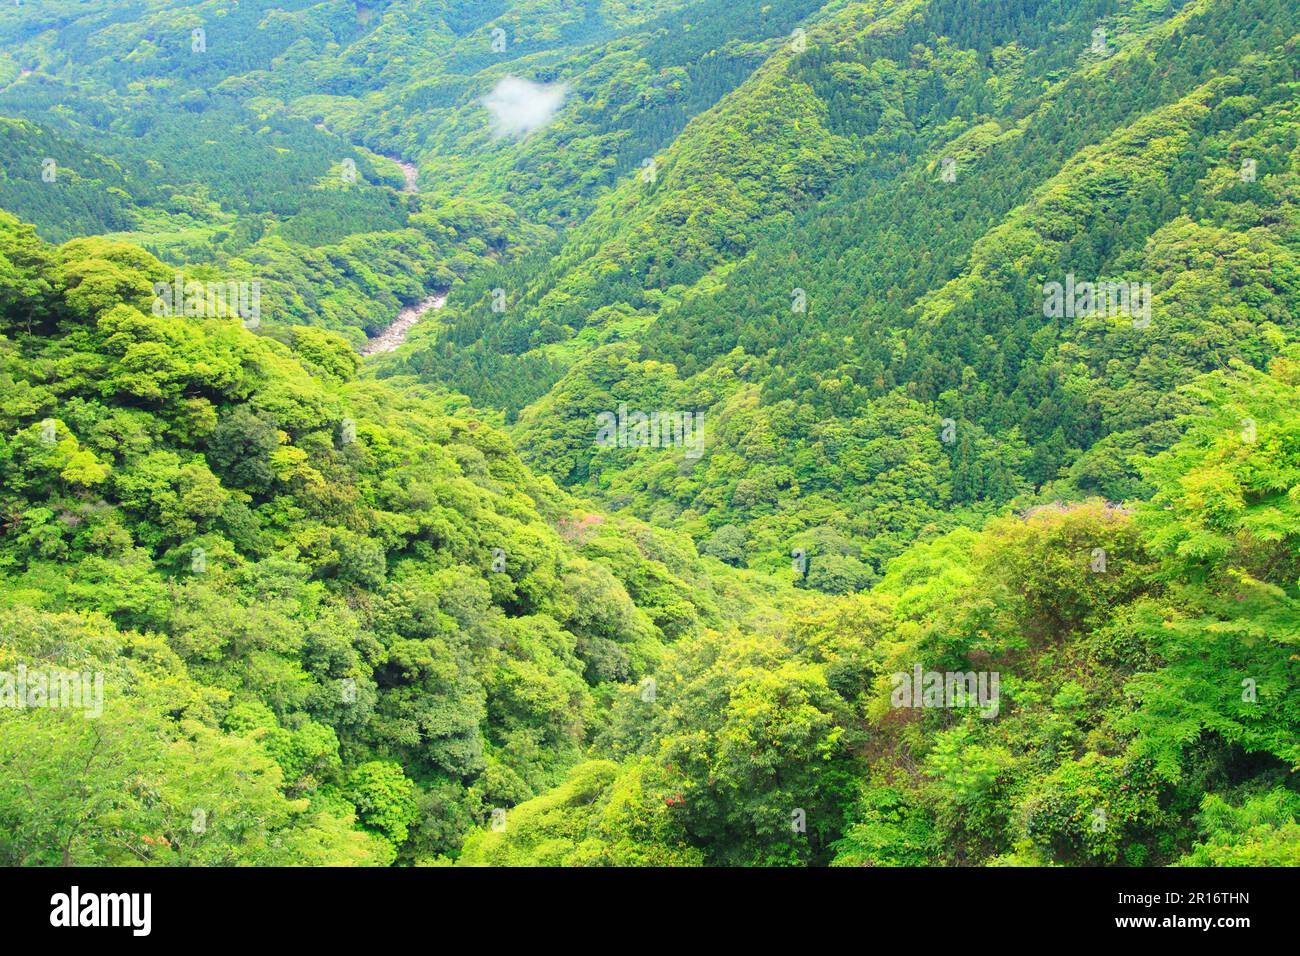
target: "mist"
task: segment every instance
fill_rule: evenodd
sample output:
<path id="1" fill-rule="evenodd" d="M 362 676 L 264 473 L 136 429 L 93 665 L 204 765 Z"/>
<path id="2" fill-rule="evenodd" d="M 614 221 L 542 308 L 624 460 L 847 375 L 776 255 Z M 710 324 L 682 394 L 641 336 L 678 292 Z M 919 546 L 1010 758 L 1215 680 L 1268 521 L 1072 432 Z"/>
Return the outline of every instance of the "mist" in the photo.
<path id="1" fill-rule="evenodd" d="M 548 124 L 560 107 L 567 92 L 567 83 L 541 84 L 513 76 L 505 76 L 483 100 L 484 107 L 493 115 L 494 137 L 523 137 Z"/>

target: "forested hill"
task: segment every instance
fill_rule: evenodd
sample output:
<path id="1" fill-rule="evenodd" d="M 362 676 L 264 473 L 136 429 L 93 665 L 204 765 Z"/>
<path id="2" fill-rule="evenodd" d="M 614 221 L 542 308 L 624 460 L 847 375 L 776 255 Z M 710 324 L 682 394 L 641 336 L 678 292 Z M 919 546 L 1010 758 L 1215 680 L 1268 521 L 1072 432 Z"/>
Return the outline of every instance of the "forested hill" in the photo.
<path id="1" fill-rule="evenodd" d="M 7 863 L 379 863 L 452 852 L 473 822 L 555 785 L 602 725 L 608 696 L 647 677 L 671 644 L 706 631 L 761 627 L 783 602 L 774 584 L 738 575 L 711 576 L 687 538 L 588 511 L 521 464 L 504 436 L 424 390 L 357 381 L 358 360 L 340 336 L 308 327 L 294 328 L 291 347 L 252 333 L 232 319 L 153 316 L 152 287 L 169 269 L 136 247 L 103 239 L 77 240 L 53 249 L 5 214 L 0 219 L 3 428 L 0 451 L 5 529 L 0 555 L 3 670 L 49 663 L 106 674 L 102 716 L 0 709 L 0 854 Z M 193 811 L 212 816 L 212 833 L 187 832 Z"/>
<path id="2" fill-rule="evenodd" d="M 781 3 L 661 0 L 582 4 L 537 0 L 502 4 L 463 0 L 189 0 L 44 0 L 0 8 L 0 115 L 22 122 L 0 122 L 0 205 L 35 223 L 49 240 L 109 232 L 140 244 L 169 263 L 263 282 L 265 330 L 282 336 L 291 324 L 318 324 L 344 333 L 355 346 L 399 311 L 496 261 L 536 250 L 586 214 L 598 193 L 673 139 L 690 117 L 738 85 L 816 4 L 811 0 Z M 528 136 L 500 135 L 530 109 L 509 98 L 510 84 L 522 78 L 563 92 L 564 107 L 552 124 Z M 396 158 L 418 165 L 419 194 L 407 194 Z M 493 118 L 483 99 L 496 89 L 508 116 Z"/>
<path id="3" fill-rule="evenodd" d="M 131 0 L 52 0 L 0 8 L 0 594 L 0 863 L 19 865 L 1300 865 L 1300 118 L 1300 9 L 1282 0 L 591 0 Z M 394 354 L 362 361 L 364 339 L 432 293 L 448 297 Z M 103 692 L 80 708 L 54 707 L 29 675 L 98 674 Z"/>
<path id="4" fill-rule="evenodd" d="M 782 49 L 730 96 L 697 118 L 656 161 L 656 177 L 628 176 L 554 254 L 490 271 L 453 298 L 440 326 L 425 331 L 403 367 L 462 389 L 476 402 L 520 415 L 516 433 L 526 457 L 565 484 L 599 494 L 607 504 L 686 529 L 724 558 L 776 571 L 794 546 L 820 551 L 835 573 L 812 584 L 836 592 L 863 587 L 923 529 L 973 523 L 1009 502 L 1098 495 L 1117 501 L 1150 493 L 1132 463 L 1169 446 L 1186 405 L 1175 386 L 1239 358 L 1258 368 L 1296 336 L 1295 190 L 1296 8 L 1279 2 L 1154 4 L 949 3 L 854 5 L 810 27 L 802 50 Z M 708 448 L 697 462 L 592 445 L 592 420 L 620 403 L 705 412 Z M 1149 291 L 1150 316 L 1044 314 L 1044 285 L 1123 281 Z M 494 291 L 503 289 L 508 310 L 490 308 Z"/>

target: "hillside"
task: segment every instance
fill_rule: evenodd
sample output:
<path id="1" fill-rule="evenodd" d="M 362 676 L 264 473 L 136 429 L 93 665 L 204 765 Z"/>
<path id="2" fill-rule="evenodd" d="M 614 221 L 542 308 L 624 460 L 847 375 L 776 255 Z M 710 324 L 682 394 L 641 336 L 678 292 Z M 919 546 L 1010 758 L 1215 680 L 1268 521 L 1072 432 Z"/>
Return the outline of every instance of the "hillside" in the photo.
<path id="1" fill-rule="evenodd" d="M 1300 866 L 1300 152 L 1300 9 L 1277 0 L 590 0 L 238 0 L 50 0 L 0 12 L 0 862 L 7 865 L 712 866 Z M 92 720 L 25 681 L 55 671 L 99 676 Z"/>
<path id="2" fill-rule="evenodd" d="M 107 673 L 102 722 L 57 710 L 51 723 L 5 707 L 3 821 L 5 862 L 295 862 L 292 847 L 276 851 L 243 834 L 244 816 L 272 812 L 292 839 L 318 841 L 313 862 L 377 861 L 452 850 L 483 807 L 519 802 L 557 782 L 603 719 L 598 705 L 614 682 L 639 682 L 673 643 L 706 630 L 734 630 L 777 600 L 763 582 L 711 572 L 686 541 L 635 523 L 592 514 L 522 465 L 503 436 L 434 395 L 356 380 L 357 361 L 341 337 L 307 327 L 295 329 L 291 348 L 225 319 L 160 319 L 149 314 L 150 289 L 167 267 L 131 246 L 94 238 L 49 248 L 9 217 L 2 222 L 4 440 L 0 441 L 6 532 L 2 552 L 5 672 L 54 657 Z M 192 842 L 186 832 L 197 789 L 222 831 Z M 165 836 L 163 851 L 114 835 L 124 812 L 140 834 Z M 93 792 L 113 817 L 80 821 L 77 798 Z M 221 769 L 248 760 L 257 780 L 242 784 Z M 155 777 L 166 798 L 152 801 L 138 791 L 141 775 Z M 389 841 L 364 840 L 348 827 L 354 817 Z M 46 802 L 70 813 L 32 814 Z"/>
<path id="3" fill-rule="evenodd" d="M 499 260 L 544 247 L 564 225 L 585 214 L 598 191 L 671 140 L 688 118 L 738 83 L 814 4 L 809 0 L 744 19 L 738 35 L 734 7 L 716 1 L 590 4 L 580 10 L 546 0 L 503 6 L 470 2 L 245 0 L 235 6 L 219 0 L 186 3 L 53 0 L 21 9 L 0 8 L 0 116 L 25 120 L 0 126 L 5 175 L 0 181 L 0 205 L 33 222 L 51 240 L 106 233 L 138 243 L 171 264 L 216 269 L 263 282 L 267 329 L 310 323 L 342 332 L 356 345 L 382 328 L 401 309 Z M 483 96 L 515 73 L 565 89 L 568 103 L 560 122 L 530 138 L 499 137 Z M 407 195 L 399 159 L 418 167 L 422 189 Z M 63 173 L 44 182 L 46 157 Z"/>
<path id="4" fill-rule="evenodd" d="M 1239 358 L 1261 368 L 1296 331 L 1294 69 L 1295 12 L 1270 2 L 1243 18 L 1237 4 L 1197 3 L 1155 18 L 1147 9 L 1062 12 L 1050 3 L 983 7 L 983 19 L 959 4 L 909 5 L 883 12 L 854 7 L 810 32 L 805 52 L 784 51 L 719 106 L 697 118 L 662 159 L 656 182 L 626 181 L 540 270 L 526 264 L 488 273 L 452 299 L 440 327 L 425 329 L 403 366 L 520 417 L 516 432 L 525 456 L 563 483 L 717 543 L 719 554 L 739 541 L 751 565 L 776 571 L 795 545 L 854 561 L 849 583 L 857 587 L 883 573 L 883 563 L 925 528 L 975 523 L 1009 501 L 1097 495 L 1119 501 L 1148 491 L 1127 459 L 1167 448 L 1180 405 L 1173 386 Z M 702 412 L 711 423 L 708 452 L 697 462 L 646 462 L 644 453 L 593 447 L 590 422 L 622 401 Z M 1044 318 L 1042 286 L 1068 277 L 1149 285 L 1151 315 L 1139 325 L 1107 316 Z M 513 308 L 494 315 L 483 298 L 491 288 L 506 288 Z M 1089 51 L 1095 22 L 1107 23 L 1108 53 Z M 954 182 L 941 179 L 942 160 L 955 159 Z"/>

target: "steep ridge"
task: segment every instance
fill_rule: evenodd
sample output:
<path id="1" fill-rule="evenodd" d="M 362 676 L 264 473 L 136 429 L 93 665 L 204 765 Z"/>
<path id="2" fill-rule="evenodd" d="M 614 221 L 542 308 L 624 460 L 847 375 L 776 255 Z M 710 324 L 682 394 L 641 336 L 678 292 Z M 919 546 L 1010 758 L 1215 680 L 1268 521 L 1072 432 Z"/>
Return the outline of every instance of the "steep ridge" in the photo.
<path id="1" fill-rule="evenodd" d="M 624 207 L 644 184 L 628 183 L 568 241 L 572 249 L 535 280 L 508 268 L 472 283 L 429 344 L 419 337 L 406 367 L 451 381 L 486 404 L 513 407 L 551 389 L 521 414 L 517 432 L 526 455 L 561 481 L 707 538 L 740 539 L 750 565 L 778 571 L 792 548 L 816 546 L 847 569 L 830 587 L 861 586 L 923 528 L 970 522 L 1017 496 L 1133 495 L 1143 488 L 1128 455 L 1148 456 L 1174 437 L 1168 423 L 1184 407 L 1173 386 L 1238 356 L 1260 365 L 1295 332 L 1288 186 L 1296 167 L 1284 144 L 1292 109 L 1290 54 L 1295 12 L 1264 2 L 1246 19 L 1223 3 L 1201 2 L 1154 20 L 1144 11 L 1115 12 L 1107 52 L 1091 53 L 1091 18 L 1069 21 L 1078 46 L 1059 42 L 1053 5 L 1025 5 L 1053 46 L 1042 51 L 961 56 L 950 50 L 953 89 L 926 112 L 931 146 L 919 152 L 913 136 L 895 161 L 871 143 L 901 141 L 881 108 L 836 106 L 840 131 L 878 154 L 829 185 L 826 197 L 776 224 L 691 287 L 666 285 L 665 263 L 708 264 L 702 217 L 643 228 L 638 219 L 700 195 L 667 183 L 747 178 L 751 166 L 710 163 L 720 137 L 744 125 L 721 117 L 761 102 L 765 76 L 787 76 L 800 57 L 784 53 L 711 115 L 699 118 L 673 149 L 692 158 L 695 173 L 663 176 L 635 214 Z M 1266 309 L 1228 333 L 1217 319 L 1200 322 L 1185 296 L 1208 299 L 1189 258 L 1172 270 L 1167 250 L 1201 241 L 1258 250 L 1271 274 L 1251 296 Z M 813 32 L 799 84 L 815 90 L 865 64 L 885 76 L 891 42 L 916 60 L 912 36 L 889 40 L 899 19 L 927 31 L 950 15 L 957 35 L 995 47 L 999 38 L 941 4 L 926 13 L 910 5 L 823 53 Z M 692 410 L 713 421 L 709 451 L 698 461 L 595 446 L 595 420 L 620 406 Z M 1043 317 L 1043 285 L 1069 275 L 1152 284 L 1155 320 L 1143 328 Z M 1008 91 L 1040 85 L 1028 64 L 1066 71 L 1000 119 L 944 120 L 986 93 L 998 70 L 966 77 L 966 66 L 1015 63 L 1000 79 Z M 509 313 L 493 316 L 473 294 L 522 282 Z M 782 141 L 756 131 L 754 156 Z M 1237 174 L 1248 156 L 1260 172 L 1249 184 Z M 853 36 L 848 15 L 823 27 Z M 954 182 L 940 176 L 946 154 L 954 159 Z M 659 273 L 631 266 L 633 251 Z M 1234 278 L 1214 289 L 1232 299 Z M 917 90 L 932 81 L 913 66 Z M 1195 71 L 1178 53 L 1195 49 Z M 755 163 L 758 177 L 779 162 Z"/>
<path id="2" fill-rule="evenodd" d="M 1300 429 L 1298 9 L 1279 0 L 927 0 L 481 4 L 467 0 L 48 1 L 21 15 L 0 6 L 0 130 L 0 206 L 0 284 L 0 863 L 32 865 L 1300 865 Z M 21 667 L 104 674 L 103 713 L 10 705 L 5 677 Z M 497 138 L 481 98 L 507 76 L 566 86 L 562 108 L 530 136 Z M 159 305 L 158 287 L 262 281 L 265 321 Z M 356 353 L 397 314 L 410 341 L 367 363 Z M 412 192 L 392 155 L 418 162 L 421 190 Z M 448 296 L 435 321 L 413 321 L 434 292 Z"/>

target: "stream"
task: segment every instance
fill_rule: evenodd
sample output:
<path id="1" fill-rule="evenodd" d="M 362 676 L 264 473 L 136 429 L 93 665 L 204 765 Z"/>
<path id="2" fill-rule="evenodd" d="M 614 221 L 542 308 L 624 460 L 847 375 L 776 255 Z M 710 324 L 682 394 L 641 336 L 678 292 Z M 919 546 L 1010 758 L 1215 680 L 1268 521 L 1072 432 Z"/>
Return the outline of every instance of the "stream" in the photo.
<path id="1" fill-rule="evenodd" d="M 418 192 L 417 178 L 418 178 L 418 170 L 415 164 L 390 156 L 388 158 L 397 164 L 402 170 L 405 180 L 405 184 L 403 191 L 409 193 L 414 193 Z"/>
<path id="2" fill-rule="evenodd" d="M 402 309 L 395 320 L 382 331 L 370 339 L 361 350 L 361 356 L 366 357 L 393 351 L 404 342 L 409 332 L 429 311 L 440 309 L 445 305 L 448 296 L 445 292 L 431 296 L 416 304 Z"/>

